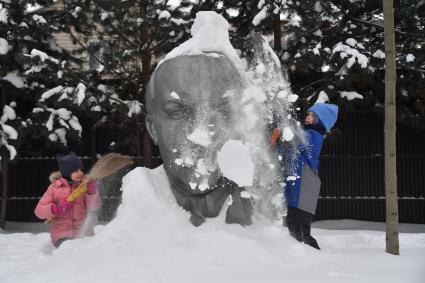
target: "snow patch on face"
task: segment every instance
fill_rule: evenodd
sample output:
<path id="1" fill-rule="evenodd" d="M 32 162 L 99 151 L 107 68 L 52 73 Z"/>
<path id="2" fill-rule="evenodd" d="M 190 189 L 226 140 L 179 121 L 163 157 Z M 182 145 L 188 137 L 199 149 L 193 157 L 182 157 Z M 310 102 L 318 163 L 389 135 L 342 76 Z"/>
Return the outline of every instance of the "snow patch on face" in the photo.
<path id="1" fill-rule="evenodd" d="M 185 157 L 184 160 L 184 165 L 188 167 L 190 167 L 194 166 L 194 160 L 190 157 Z"/>
<path id="2" fill-rule="evenodd" d="M 228 90 L 223 94 L 222 98 L 234 97 L 235 93 L 234 90 Z"/>
<path id="3" fill-rule="evenodd" d="M 203 159 L 199 159 L 197 163 L 197 165 L 196 172 L 202 175 L 207 175 L 208 173 L 208 169 Z"/>
<path id="4" fill-rule="evenodd" d="M 209 189 L 210 188 L 208 182 L 208 180 L 204 178 L 204 179 L 199 182 L 189 182 L 189 184 L 192 190 L 194 191 L 198 190 L 202 192 L 203 192 Z"/>
<path id="5" fill-rule="evenodd" d="M 187 136 L 187 139 L 194 143 L 204 147 L 208 147 L 211 143 L 211 138 L 208 132 L 200 128 L 196 128 L 192 133 Z"/>
<path id="6" fill-rule="evenodd" d="M 252 186 L 253 182 L 254 172 L 254 164 L 251 158 L 250 152 L 249 148 L 240 141 L 234 140 L 230 140 L 225 143 L 221 149 L 217 154 L 217 161 L 220 169 L 223 174 L 223 176 L 233 181 L 237 184 L 242 187 L 248 186 Z"/>
<path id="7" fill-rule="evenodd" d="M 178 100 L 180 100 L 181 99 L 179 95 L 175 92 L 174 91 L 170 93 L 170 96 L 175 99 Z"/>
<path id="8" fill-rule="evenodd" d="M 186 167 L 190 167 L 194 166 L 194 160 L 190 157 L 185 157 L 183 158 L 178 158 L 174 160 L 174 163 L 178 165 L 179 166 Z"/>
<path id="9" fill-rule="evenodd" d="M 198 185 L 198 189 L 201 191 L 205 191 L 209 189 L 209 187 L 208 183 L 206 179 L 204 179 L 203 182 L 202 182 Z"/>

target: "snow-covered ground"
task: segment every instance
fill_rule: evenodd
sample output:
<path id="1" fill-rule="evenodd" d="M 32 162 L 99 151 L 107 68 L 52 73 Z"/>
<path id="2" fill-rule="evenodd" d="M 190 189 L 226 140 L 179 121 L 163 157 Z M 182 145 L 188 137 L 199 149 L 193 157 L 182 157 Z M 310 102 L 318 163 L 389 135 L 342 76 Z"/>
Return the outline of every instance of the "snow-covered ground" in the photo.
<path id="1" fill-rule="evenodd" d="M 318 251 L 306 245 L 300 244 L 289 236 L 286 228 L 274 225 L 258 215 L 251 227 L 224 224 L 225 214 L 209 220 L 200 227 L 195 227 L 188 221 L 189 214 L 176 205 L 161 169 L 151 170 L 136 168 L 123 179 L 123 201 L 114 220 L 105 226 L 97 225 L 94 237 L 65 242 L 58 250 L 52 248 L 45 224 L 7 222 L 8 231 L 0 231 L 0 282 L 30 282 L 34 283 L 61 282 L 186 282 L 333 282 L 396 282 L 423 283 L 425 276 L 425 225 L 400 224 L 400 257 L 385 253 L 385 224 L 347 220 L 314 222 L 313 231 L 322 249 Z"/>

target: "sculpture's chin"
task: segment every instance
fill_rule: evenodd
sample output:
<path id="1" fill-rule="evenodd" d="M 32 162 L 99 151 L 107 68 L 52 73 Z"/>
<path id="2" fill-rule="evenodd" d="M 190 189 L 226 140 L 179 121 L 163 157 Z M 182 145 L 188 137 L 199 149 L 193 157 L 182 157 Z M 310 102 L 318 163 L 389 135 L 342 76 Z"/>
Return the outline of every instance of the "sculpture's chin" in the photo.
<path id="1" fill-rule="evenodd" d="M 218 184 L 221 177 L 220 172 L 216 171 L 210 174 L 210 175 L 199 178 L 187 178 L 194 181 L 187 181 L 180 178 L 175 178 L 172 176 L 168 176 L 172 187 L 186 194 L 195 195 L 202 195 L 212 191 L 213 190 L 218 188 Z"/>
<path id="2" fill-rule="evenodd" d="M 190 192 L 188 192 L 192 195 L 202 195 L 207 193 L 217 188 L 215 187 L 209 187 L 206 189 L 202 190 L 197 188 L 195 189 L 190 189 Z"/>

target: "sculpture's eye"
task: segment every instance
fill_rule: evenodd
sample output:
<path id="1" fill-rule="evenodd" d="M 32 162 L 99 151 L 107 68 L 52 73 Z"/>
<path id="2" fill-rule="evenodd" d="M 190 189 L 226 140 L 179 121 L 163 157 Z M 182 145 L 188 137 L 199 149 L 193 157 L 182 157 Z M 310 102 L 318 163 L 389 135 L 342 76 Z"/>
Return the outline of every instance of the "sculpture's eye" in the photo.
<path id="1" fill-rule="evenodd" d="M 229 100 L 225 99 L 221 99 L 221 100 L 214 104 L 214 108 L 224 117 L 228 117 L 229 116 L 231 112 L 231 108 Z"/>
<path id="2" fill-rule="evenodd" d="M 176 111 L 168 113 L 168 114 L 172 119 L 177 120 L 183 119 L 186 115 L 186 112 L 182 110 L 177 110 L 179 111 Z"/>
<path id="3" fill-rule="evenodd" d="M 172 101 L 168 101 L 170 102 L 166 102 L 164 106 L 164 112 L 171 118 L 175 120 L 179 120 L 185 118 L 188 114 L 188 107 L 185 105 L 184 104 Z"/>

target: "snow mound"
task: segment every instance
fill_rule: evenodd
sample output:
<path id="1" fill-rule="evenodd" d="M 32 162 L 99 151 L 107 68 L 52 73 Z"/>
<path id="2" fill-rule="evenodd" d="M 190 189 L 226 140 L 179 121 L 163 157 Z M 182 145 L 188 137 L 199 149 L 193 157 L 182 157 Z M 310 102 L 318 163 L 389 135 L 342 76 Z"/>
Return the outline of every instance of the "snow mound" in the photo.
<path id="1" fill-rule="evenodd" d="M 170 190 L 165 172 L 162 167 L 152 170 L 139 167 L 128 173 L 123 179 L 123 199 L 115 218 L 107 226 L 96 226 L 96 236 L 65 242 L 58 250 L 52 250 L 48 233 L 35 234 L 27 233 L 4 234 L 0 231 L 0 277 L 2 282 L 36 283 L 57 282 L 65 283 L 118 282 L 173 282 L 177 283 L 206 282 L 282 282 L 282 280 L 302 282 L 352 282 L 383 282 L 388 283 L 403 282 L 420 283 L 424 276 L 423 263 L 425 259 L 425 234 L 401 234 L 400 241 L 402 256 L 396 257 L 385 253 L 385 232 L 376 231 L 324 230 L 312 229 L 321 246 L 322 252 L 298 243 L 288 235 L 286 228 L 275 226 L 257 215 L 252 226 L 245 227 L 235 224 L 224 224 L 225 212 L 214 219 L 210 219 L 200 227 L 194 227 L 189 221 L 189 214 L 178 206 Z"/>

